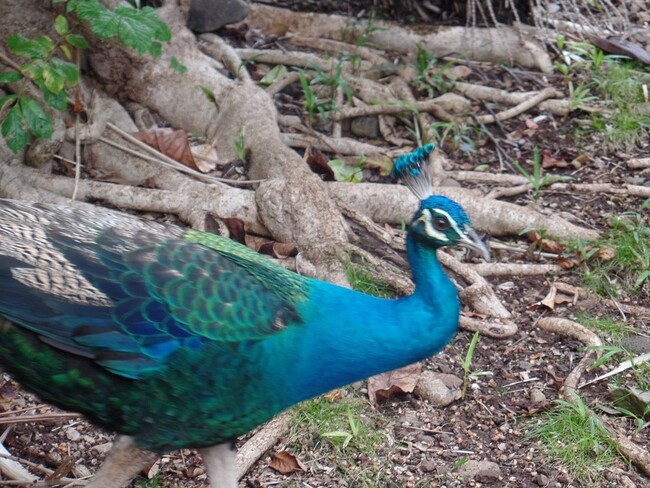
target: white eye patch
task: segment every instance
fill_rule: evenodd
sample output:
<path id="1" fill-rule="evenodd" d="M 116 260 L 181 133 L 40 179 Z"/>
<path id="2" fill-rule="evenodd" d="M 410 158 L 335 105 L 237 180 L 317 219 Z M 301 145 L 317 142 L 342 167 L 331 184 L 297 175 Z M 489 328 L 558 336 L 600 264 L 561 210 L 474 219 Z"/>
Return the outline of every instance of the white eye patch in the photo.
<path id="1" fill-rule="evenodd" d="M 432 225 L 432 213 L 430 209 L 425 209 L 422 214 L 417 220 L 423 222 L 424 226 L 425 232 L 428 236 L 440 242 L 449 242 L 449 239 L 442 233 L 436 230 Z M 448 217 L 446 213 L 435 209 L 435 213 L 439 213 Z M 450 220 L 452 223 L 453 221 L 451 218 Z"/>

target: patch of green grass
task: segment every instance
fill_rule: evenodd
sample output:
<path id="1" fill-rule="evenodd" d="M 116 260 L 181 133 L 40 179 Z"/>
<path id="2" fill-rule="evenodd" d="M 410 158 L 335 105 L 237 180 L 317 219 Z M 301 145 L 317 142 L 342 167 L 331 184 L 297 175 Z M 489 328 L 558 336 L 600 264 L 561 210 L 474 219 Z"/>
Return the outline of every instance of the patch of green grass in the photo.
<path id="1" fill-rule="evenodd" d="M 592 259 L 586 259 L 582 269 L 582 278 L 587 287 L 599 294 L 605 296 L 610 295 L 617 296 L 623 293 L 629 293 L 640 296 L 650 296 L 650 227 L 646 224 L 644 216 L 640 213 L 630 212 L 611 218 L 611 227 L 602 240 L 595 242 L 593 248 L 606 246 L 615 250 L 615 256 L 608 260 L 602 260 L 596 257 Z M 644 211 L 650 204 L 650 199 L 640 207 L 640 212 Z M 577 248 L 585 246 L 577 242 Z"/>
<path id="2" fill-rule="evenodd" d="M 635 328 L 627 324 L 608 315 L 600 317 L 595 316 L 584 313 L 579 313 L 577 317 L 579 322 L 583 325 L 597 332 L 604 334 L 613 340 L 617 340 L 636 331 Z"/>
<path id="3" fill-rule="evenodd" d="M 539 423 L 532 427 L 529 436 L 538 440 L 552 461 L 558 462 L 565 466 L 569 472 L 582 483 L 603 481 L 602 472 L 616 462 L 618 455 L 615 445 L 600 422 L 588 414 L 586 406 L 579 396 L 576 405 L 560 400 L 553 409 L 543 416 Z"/>
<path id="4" fill-rule="evenodd" d="M 151 480 L 140 478 L 135 481 L 135 488 L 159 488 L 161 485 L 161 480 L 159 475 L 155 475 Z"/>
<path id="5" fill-rule="evenodd" d="M 393 443 L 388 433 L 383 430 L 385 422 L 380 415 L 370 409 L 364 398 L 347 396 L 330 402 L 327 395 L 301 403 L 293 409 L 292 427 L 287 443 L 291 451 L 299 454 L 303 462 L 308 463 L 310 459 L 317 460 L 320 465 L 335 466 L 349 486 L 363 486 L 368 487 L 381 486 L 381 480 L 390 472 L 383 469 L 387 455 L 379 450 L 389 448 Z"/>
<path id="6" fill-rule="evenodd" d="M 395 298 L 397 295 L 394 289 L 387 285 L 375 279 L 367 266 L 363 264 L 353 263 L 348 263 L 346 270 L 348 280 L 353 289 L 364 293 L 370 295 L 382 298 Z"/>

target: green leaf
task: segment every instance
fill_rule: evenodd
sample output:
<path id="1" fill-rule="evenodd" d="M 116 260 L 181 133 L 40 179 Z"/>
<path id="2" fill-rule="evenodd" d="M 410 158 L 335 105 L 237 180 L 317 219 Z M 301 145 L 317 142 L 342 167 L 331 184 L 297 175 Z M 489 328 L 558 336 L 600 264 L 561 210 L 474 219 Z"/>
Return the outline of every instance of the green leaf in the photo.
<path id="1" fill-rule="evenodd" d="M 269 71 L 260 81 L 261 84 L 266 85 L 270 85 L 288 73 L 287 68 L 283 65 L 277 65 Z"/>
<path id="2" fill-rule="evenodd" d="M 13 103 L 17 98 L 17 95 L 13 94 L 10 94 L 0 98 L 0 109 L 4 108 L 6 106 L 5 105 Z"/>
<path id="3" fill-rule="evenodd" d="M 115 10 L 115 15 L 118 17 L 120 22 L 119 37 L 125 44 L 136 49 L 141 55 L 148 51 L 154 56 L 161 48 L 153 39 L 160 41 L 167 41 L 171 38 L 171 34 L 167 26 L 158 18 L 155 10 L 150 7 L 145 7 L 139 10 L 124 6 L 118 6 Z"/>
<path id="4" fill-rule="evenodd" d="M 59 93 L 54 93 L 48 90 L 45 85 L 42 79 L 37 79 L 39 80 L 35 80 L 35 84 L 39 87 L 43 95 L 44 101 L 51 107 L 57 110 L 62 111 L 67 109 L 68 105 L 67 100 L 68 94 L 66 89 L 62 89 Z"/>
<path id="5" fill-rule="evenodd" d="M 65 84 L 65 78 L 63 74 L 53 66 L 48 65 L 43 68 L 42 79 L 46 88 L 52 93 L 57 94 L 64 88 Z"/>
<path id="6" fill-rule="evenodd" d="M 68 45 L 64 44 L 60 44 L 59 47 L 67 59 L 70 60 L 72 59 L 72 53 Z"/>
<path id="7" fill-rule="evenodd" d="M 170 64 L 171 64 L 172 69 L 173 69 L 179 73 L 183 74 L 187 72 L 187 67 L 180 63 L 176 57 L 172 57 Z"/>
<path id="8" fill-rule="evenodd" d="M 79 79 L 80 74 L 75 64 L 69 62 L 56 57 L 51 59 L 52 64 L 56 69 L 64 78 L 67 83 L 73 86 L 77 84 Z"/>
<path id="9" fill-rule="evenodd" d="M 30 40 L 18 34 L 13 34 L 7 37 L 7 44 L 10 50 L 17 55 L 32 58 L 36 58 L 41 59 L 46 57 L 50 53 L 54 46 L 53 40 L 46 36 L 42 36 L 36 40 Z"/>
<path id="10" fill-rule="evenodd" d="M 216 104 L 216 97 L 214 93 L 210 88 L 203 86 L 202 85 L 201 89 L 204 94 L 209 101 Z"/>
<path id="11" fill-rule="evenodd" d="M 344 161 L 338 159 L 328 161 L 328 165 L 333 171 L 335 180 L 341 182 L 348 182 L 357 183 L 361 182 L 362 172 L 360 168 L 352 166 L 347 165 Z"/>
<path id="12" fill-rule="evenodd" d="M 20 104 L 16 104 L 9 112 L 0 129 L 5 141 L 12 152 L 16 153 L 23 149 L 27 144 L 29 140 L 29 136 L 23 124 L 23 118 Z"/>
<path id="13" fill-rule="evenodd" d="M 38 138 L 47 138 L 51 137 L 53 130 L 52 119 L 43 109 L 37 101 L 29 98 L 21 98 L 20 104 L 24 118 L 28 128 L 33 135 Z"/>
<path id="14" fill-rule="evenodd" d="M 4 71 L 0 72 L 0 83 L 10 83 L 15 82 L 23 78 L 22 74 L 16 71 Z"/>
<path id="15" fill-rule="evenodd" d="M 55 30 L 58 34 L 62 36 L 68 33 L 69 31 L 69 25 L 68 21 L 65 16 L 59 15 L 58 15 L 55 20 L 54 24 Z"/>
<path id="16" fill-rule="evenodd" d="M 79 49 L 85 49 L 89 47 L 89 43 L 83 36 L 75 34 L 70 34 L 65 37 L 65 40 L 71 45 Z"/>
<path id="17" fill-rule="evenodd" d="M 634 287 L 637 288 L 645 281 L 650 278 L 650 270 L 644 270 L 646 271 L 641 272 L 638 277 L 635 283 Z"/>

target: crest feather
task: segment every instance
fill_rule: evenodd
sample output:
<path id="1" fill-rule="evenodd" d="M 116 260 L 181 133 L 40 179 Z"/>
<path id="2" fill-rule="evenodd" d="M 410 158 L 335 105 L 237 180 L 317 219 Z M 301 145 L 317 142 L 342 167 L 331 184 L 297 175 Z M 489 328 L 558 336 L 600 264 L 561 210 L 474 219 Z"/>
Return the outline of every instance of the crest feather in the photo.
<path id="1" fill-rule="evenodd" d="M 424 200 L 432 195 L 432 187 L 431 178 L 429 172 L 429 156 L 435 147 L 435 145 L 431 143 L 421 147 L 410 153 L 398 157 L 395 162 L 392 173 L 392 177 L 401 179 L 405 184 L 415 195 L 419 200 Z"/>

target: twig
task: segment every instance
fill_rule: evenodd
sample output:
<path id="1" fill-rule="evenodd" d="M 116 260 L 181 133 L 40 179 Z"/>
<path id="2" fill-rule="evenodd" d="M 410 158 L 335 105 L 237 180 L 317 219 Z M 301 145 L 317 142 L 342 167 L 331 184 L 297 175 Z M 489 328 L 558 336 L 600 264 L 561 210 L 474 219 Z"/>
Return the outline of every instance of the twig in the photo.
<path id="1" fill-rule="evenodd" d="M 496 115 L 476 116 L 476 120 L 482 123 L 487 124 L 505 120 L 515 117 L 525 112 L 538 105 L 545 100 L 549 98 L 555 97 L 558 93 L 555 88 L 549 87 L 542 90 L 535 95 L 524 101 L 516 106 L 498 113 Z M 472 123 L 473 119 L 471 117 L 467 119 L 467 123 Z"/>

